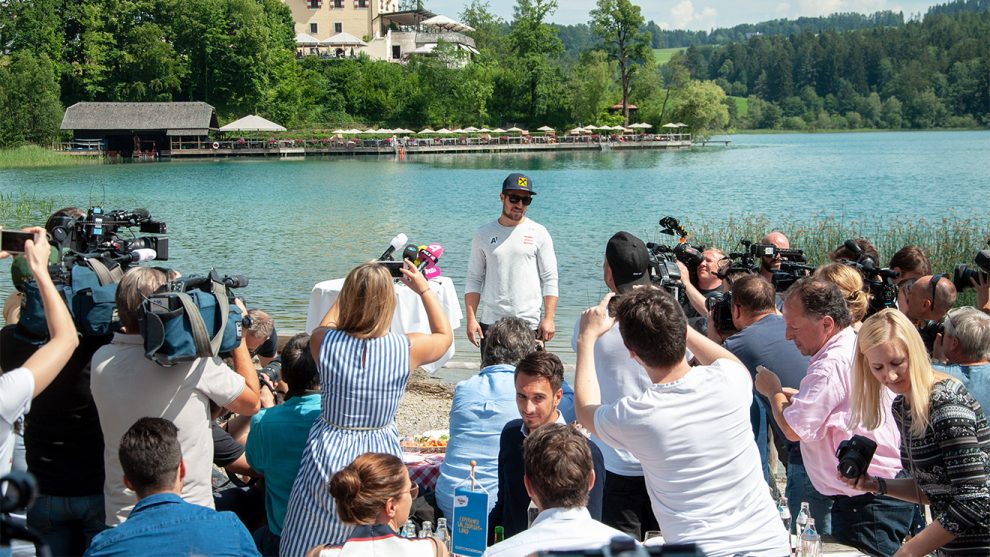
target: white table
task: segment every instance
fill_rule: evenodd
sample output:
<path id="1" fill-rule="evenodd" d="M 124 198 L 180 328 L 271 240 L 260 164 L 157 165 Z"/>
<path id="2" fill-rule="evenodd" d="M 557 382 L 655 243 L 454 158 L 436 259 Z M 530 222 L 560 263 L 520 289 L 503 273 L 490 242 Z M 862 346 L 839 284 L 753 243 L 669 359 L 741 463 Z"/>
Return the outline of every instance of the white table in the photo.
<path id="1" fill-rule="evenodd" d="M 429 333 L 430 329 L 425 309 L 419 296 L 403 283 L 397 281 L 394 286 L 397 298 L 396 309 L 392 320 L 391 331 L 402 334 L 409 333 Z M 332 305 L 343 286 L 344 278 L 326 281 L 316 284 L 311 292 L 305 332 L 310 333 L 317 327 Z M 456 291 L 451 278 L 442 276 L 427 282 L 431 289 L 438 298 L 453 330 L 459 328 L 463 316 Z M 432 374 L 441 368 L 455 353 L 453 341 L 447 352 L 436 362 L 422 365 L 423 369 Z"/>

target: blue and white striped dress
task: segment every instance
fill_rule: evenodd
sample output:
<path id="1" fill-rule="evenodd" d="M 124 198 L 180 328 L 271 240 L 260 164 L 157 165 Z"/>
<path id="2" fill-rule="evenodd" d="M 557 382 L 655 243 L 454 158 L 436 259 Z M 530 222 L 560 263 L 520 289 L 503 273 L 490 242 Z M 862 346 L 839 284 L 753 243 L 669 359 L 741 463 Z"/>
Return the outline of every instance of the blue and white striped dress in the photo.
<path id="1" fill-rule="evenodd" d="M 299 557 L 316 545 L 340 545 L 346 541 L 352 529 L 338 518 L 334 500 L 328 490 L 330 477 L 360 455 L 369 452 L 379 452 L 402 456 L 394 418 L 410 375 L 409 340 L 404 334 L 389 333 L 379 338 L 360 340 L 338 330 L 328 330 L 322 342 L 318 364 L 322 388 L 321 417 L 312 427 L 288 504 L 281 540 L 280 555 L 284 557 Z"/>

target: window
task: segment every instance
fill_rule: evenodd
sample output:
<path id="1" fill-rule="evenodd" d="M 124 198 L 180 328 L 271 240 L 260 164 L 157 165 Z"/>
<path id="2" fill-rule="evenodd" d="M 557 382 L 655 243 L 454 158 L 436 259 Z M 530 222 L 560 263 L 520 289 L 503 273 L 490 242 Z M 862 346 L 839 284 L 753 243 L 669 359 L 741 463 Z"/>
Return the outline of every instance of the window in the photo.
<path id="1" fill-rule="evenodd" d="M 334 8 L 343 8 L 344 6 L 344 0 L 334 0 Z"/>
<path id="2" fill-rule="evenodd" d="M 310 34 L 314 34 L 318 33 L 318 24 L 316 23 L 311 23 L 309 24 Z"/>
<path id="3" fill-rule="evenodd" d="M 322 0 L 307 0 L 307 4 L 308 8 L 313 9 L 318 9 L 323 6 L 322 5 Z"/>
<path id="4" fill-rule="evenodd" d="M 392 58 L 397 60 L 402 58 L 401 57 L 401 50 L 400 46 L 396 45 L 392 45 Z"/>
<path id="5" fill-rule="evenodd" d="M 358 8 L 367 8 L 367 0 L 357 0 L 356 4 Z"/>
<path id="6" fill-rule="evenodd" d="M 338 23 L 334 23 L 334 33 L 337 34 L 343 32 L 342 25 L 342 23 L 336 22 Z"/>

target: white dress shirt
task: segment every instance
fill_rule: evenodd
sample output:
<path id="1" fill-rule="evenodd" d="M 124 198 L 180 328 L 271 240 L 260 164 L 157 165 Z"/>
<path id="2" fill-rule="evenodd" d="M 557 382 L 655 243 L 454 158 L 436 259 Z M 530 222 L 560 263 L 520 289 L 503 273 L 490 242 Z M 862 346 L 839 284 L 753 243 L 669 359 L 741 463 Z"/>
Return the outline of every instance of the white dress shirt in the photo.
<path id="1" fill-rule="evenodd" d="M 592 519 L 586 507 L 572 508 L 557 508 L 544 509 L 534 521 L 529 529 L 488 548 L 483 557 L 517 557 L 547 550 L 576 550 L 601 548 L 609 544 L 614 537 L 630 538 L 627 534 Z"/>

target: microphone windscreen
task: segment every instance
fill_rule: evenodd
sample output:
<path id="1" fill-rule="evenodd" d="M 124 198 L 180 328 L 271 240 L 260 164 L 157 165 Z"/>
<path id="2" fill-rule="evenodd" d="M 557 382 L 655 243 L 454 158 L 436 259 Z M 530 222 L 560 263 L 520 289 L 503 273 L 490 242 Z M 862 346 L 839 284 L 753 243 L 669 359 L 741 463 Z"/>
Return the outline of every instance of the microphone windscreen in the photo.
<path id="1" fill-rule="evenodd" d="M 408 244 L 405 248 L 403 252 L 402 258 L 415 262 L 418 257 L 418 247 L 412 244 Z"/>
<path id="2" fill-rule="evenodd" d="M 141 262 L 146 261 L 153 260 L 157 258 L 157 253 L 154 249 L 146 248 L 140 248 L 132 251 L 132 255 L 136 256 L 136 262 Z"/>
<path id="3" fill-rule="evenodd" d="M 137 208 L 133 210 L 133 214 L 141 219 L 145 219 L 150 218 L 150 213 L 147 209 L 141 208 Z"/>
<path id="4" fill-rule="evenodd" d="M 403 247 L 408 241 L 406 234 L 400 233 L 393 238 L 390 243 L 391 247 L 397 250 Z"/>

